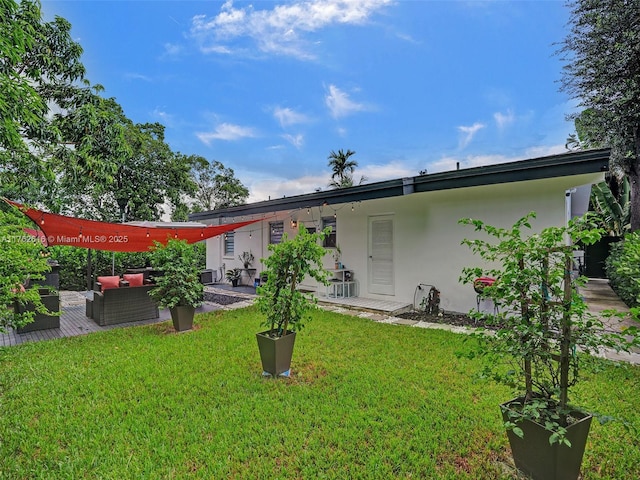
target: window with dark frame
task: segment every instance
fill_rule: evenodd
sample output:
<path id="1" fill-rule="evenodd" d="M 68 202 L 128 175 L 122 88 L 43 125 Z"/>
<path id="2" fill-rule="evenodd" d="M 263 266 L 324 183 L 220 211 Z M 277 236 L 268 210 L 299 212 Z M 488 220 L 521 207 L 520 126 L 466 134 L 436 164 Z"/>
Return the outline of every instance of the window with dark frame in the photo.
<path id="1" fill-rule="evenodd" d="M 337 222 L 336 218 L 332 216 L 333 217 L 322 217 L 322 227 L 323 231 L 326 227 L 331 227 L 331 233 L 326 237 L 323 242 L 323 247 L 328 248 L 335 248 L 337 245 L 337 229 L 336 231 Z"/>
<path id="2" fill-rule="evenodd" d="M 270 222 L 269 224 L 270 230 L 269 243 L 273 244 L 277 244 L 281 243 L 284 230 L 284 224 L 281 220 L 280 222 Z"/>
<path id="3" fill-rule="evenodd" d="M 235 231 L 231 231 L 226 233 L 225 232 L 224 241 L 224 255 L 227 256 L 233 256 L 234 254 Z"/>

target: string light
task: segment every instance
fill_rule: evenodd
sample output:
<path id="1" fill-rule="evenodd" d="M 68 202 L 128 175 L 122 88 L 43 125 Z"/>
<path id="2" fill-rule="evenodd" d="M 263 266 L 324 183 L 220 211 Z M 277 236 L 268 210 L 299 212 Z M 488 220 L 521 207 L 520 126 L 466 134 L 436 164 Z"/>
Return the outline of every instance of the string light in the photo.
<path id="1" fill-rule="evenodd" d="M 148 229 L 147 229 L 146 233 L 146 237 L 148 238 L 150 237 L 150 233 Z"/>

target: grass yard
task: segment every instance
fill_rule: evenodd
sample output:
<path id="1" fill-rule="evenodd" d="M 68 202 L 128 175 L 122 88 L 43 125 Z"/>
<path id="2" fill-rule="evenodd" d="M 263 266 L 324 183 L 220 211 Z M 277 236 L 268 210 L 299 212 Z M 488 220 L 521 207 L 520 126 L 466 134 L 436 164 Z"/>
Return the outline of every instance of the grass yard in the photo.
<path id="1" fill-rule="evenodd" d="M 170 333 L 168 323 L 110 331 L 0 349 L 0 479 L 181 479 L 186 478 L 235 479 L 346 479 L 420 478 L 425 479 L 505 479 L 514 477 L 506 436 L 501 426 L 498 404 L 510 398 L 509 390 L 475 378 L 480 363 L 454 356 L 469 347 L 464 336 L 440 331 L 381 324 L 363 319 L 319 310 L 297 338 L 290 380 L 262 378 L 255 334 L 260 328 L 256 311 L 252 308 L 212 313 L 196 317 L 196 330 L 180 334 Z M 640 368 L 595 361 L 586 374 L 573 402 L 609 415 L 622 417 L 640 430 Z M 594 420 L 583 465 L 584 479 L 640 479 L 640 449 L 638 432 L 628 431 L 618 422 L 602 426 Z"/>

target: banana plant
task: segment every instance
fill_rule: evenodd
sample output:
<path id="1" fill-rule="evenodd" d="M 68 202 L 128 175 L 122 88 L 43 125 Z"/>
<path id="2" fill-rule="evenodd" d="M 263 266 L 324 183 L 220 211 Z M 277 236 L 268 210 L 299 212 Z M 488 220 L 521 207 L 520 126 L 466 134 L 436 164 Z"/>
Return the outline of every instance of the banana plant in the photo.
<path id="1" fill-rule="evenodd" d="M 610 188 L 606 182 L 601 182 L 592 186 L 591 195 L 591 203 L 594 209 L 599 215 L 601 219 L 601 226 L 611 235 L 621 237 L 626 233 L 630 231 L 630 187 L 628 178 L 624 177 L 621 190 L 618 200 L 614 195 Z"/>

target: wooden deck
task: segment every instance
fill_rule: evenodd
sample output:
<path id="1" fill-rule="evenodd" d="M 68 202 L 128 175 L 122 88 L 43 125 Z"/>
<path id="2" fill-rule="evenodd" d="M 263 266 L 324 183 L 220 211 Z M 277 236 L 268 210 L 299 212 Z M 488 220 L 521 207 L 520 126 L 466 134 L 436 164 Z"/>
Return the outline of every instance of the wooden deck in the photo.
<path id="1" fill-rule="evenodd" d="M 160 310 L 160 316 L 156 319 L 123 323 L 114 325 L 100 326 L 85 315 L 85 308 L 86 292 L 78 292 L 60 291 L 61 307 L 60 328 L 49 329 L 19 334 L 11 328 L 8 333 L 0 334 L 0 347 L 18 345 L 24 343 L 81 335 L 104 330 L 157 323 L 170 320 L 170 314 L 168 310 Z M 337 298 L 318 297 L 319 304 L 325 308 L 355 310 L 377 314 L 376 319 L 390 316 L 409 309 L 410 305 L 387 301 L 372 300 L 358 297 L 342 298 Z M 226 305 L 207 302 L 197 309 L 196 314 L 214 310 L 238 308 L 250 304 L 255 296 L 255 290 L 251 287 L 244 287 L 232 288 L 229 284 L 205 286 L 206 291 L 242 298 L 246 300 Z"/>

